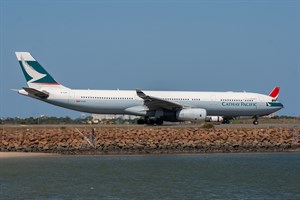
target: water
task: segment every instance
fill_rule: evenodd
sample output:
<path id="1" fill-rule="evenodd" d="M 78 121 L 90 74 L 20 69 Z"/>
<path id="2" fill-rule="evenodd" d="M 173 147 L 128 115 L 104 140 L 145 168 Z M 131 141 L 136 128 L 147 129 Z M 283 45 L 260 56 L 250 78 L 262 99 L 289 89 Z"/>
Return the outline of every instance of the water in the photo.
<path id="1" fill-rule="evenodd" d="M 300 153 L 272 153 L 270 154 L 205 154 L 183 155 L 154 155 L 132 156 L 62 156 L 0 159 L 0 199 L 300 199 Z"/>

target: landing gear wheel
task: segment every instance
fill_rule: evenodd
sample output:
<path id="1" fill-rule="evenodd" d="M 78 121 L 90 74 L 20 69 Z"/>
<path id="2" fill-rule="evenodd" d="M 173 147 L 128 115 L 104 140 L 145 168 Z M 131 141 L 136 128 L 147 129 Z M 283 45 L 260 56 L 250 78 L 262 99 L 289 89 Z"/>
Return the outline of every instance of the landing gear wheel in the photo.
<path id="1" fill-rule="evenodd" d="M 143 119 L 138 119 L 137 122 L 137 124 L 141 125 L 145 124 L 145 120 Z"/>
<path id="2" fill-rule="evenodd" d="M 226 119 L 224 119 L 222 123 L 225 124 L 229 124 L 230 122 L 230 120 Z"/>
<path id="3" fill-rule="evenodd" d="M 161 119 L 156 119 L 155 122 L 156 125 L 162 125 L 163 124 L 163 120 Z"/>
<path id="4" fill-rule="evenodd" d="M 146 122 L 147 125 L 154 125 L 155 124 L 155 120 L 153 119 L 147 119 Z"/>
<path id="5" fill-rule="evenodd" d="M 254 125 L 258 125 L 259 124 L 258 120 L 255 119 L 253 122 Z"/>

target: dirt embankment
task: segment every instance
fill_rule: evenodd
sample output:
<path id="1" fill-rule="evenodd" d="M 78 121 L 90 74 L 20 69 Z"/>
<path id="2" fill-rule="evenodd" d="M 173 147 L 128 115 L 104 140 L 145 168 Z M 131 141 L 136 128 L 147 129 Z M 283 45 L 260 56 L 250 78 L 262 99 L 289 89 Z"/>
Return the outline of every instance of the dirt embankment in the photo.
<path id="1" fill-rule="evenodd" d="M 271 152 L 300 151 L 300 128 L 274 128 L 258 129 L 254 128 L 248 129 L 215 129 L 168 127 L 96 127 L 93 132 L 91 128 L 54 127 L 6 127 L 0 130 L 0 151 L 35 152 L 43 152 L 69 154 L 134 154 L 157 153 L 194 153 L 217 152 Z"/>

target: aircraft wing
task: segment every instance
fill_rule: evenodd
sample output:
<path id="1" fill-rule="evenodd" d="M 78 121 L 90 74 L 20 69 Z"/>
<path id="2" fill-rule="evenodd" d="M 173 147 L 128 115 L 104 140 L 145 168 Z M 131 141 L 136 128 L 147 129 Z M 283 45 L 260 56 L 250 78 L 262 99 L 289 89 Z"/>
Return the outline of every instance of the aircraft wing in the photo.
<path id="1" fill-rule="evenodd" d="M 162 109 L 173 110 L 182 109 L 183 107 L 183 105 L 173 102 L 161 99 L 162 98 L 159 98 L 147 95 L 142 91 L 140 90 L 136 90 L 137 95 L 144 100 L 144 104 L 150 109 L 148 110 L 157 110 Z"/>

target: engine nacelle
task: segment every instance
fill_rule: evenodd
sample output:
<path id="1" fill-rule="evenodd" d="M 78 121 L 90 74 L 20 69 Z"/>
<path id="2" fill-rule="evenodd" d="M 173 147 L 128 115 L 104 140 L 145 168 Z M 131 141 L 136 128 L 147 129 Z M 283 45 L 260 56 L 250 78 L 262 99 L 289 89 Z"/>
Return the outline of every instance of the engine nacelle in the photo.
<path id="1" fill-rule="evenodd" d="M 224 120 L 224 118 L 220 116 L 207 116 L 205 119 L 206 122 L 223 122 Z"/>
<path id="2" fill-rule="evenodd" d="M 177 120 L 182 121 L 194 121 L 205 120 L 206 116 L 207 113 L 205 109 L 193 108 L 186 108 L 188 109 L 184 109 L 177 111 L 176 116 Z"/>

